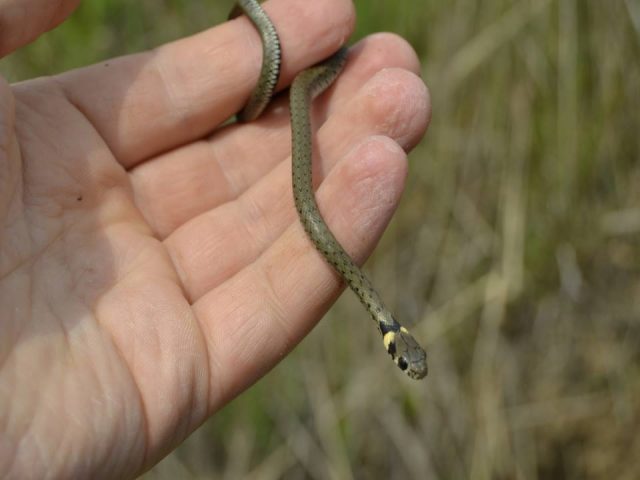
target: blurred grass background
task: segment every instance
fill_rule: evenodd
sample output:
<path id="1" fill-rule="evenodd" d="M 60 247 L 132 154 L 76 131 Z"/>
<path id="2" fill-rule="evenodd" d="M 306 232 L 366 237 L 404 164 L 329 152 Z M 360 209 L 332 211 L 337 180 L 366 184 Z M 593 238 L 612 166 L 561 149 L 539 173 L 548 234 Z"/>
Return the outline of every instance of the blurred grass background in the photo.
<path id="1" fill-rule="evenodd" d="M 364 478 L 521 479 L 635 479 L 640 477 L 640 116 L 640 0 L 451 0 L 359 0 L 357 38 L 375 31 L 395 31 L 410 40 L 423 61 L 423 75 L 433 94 L 433 121 L 424 142 L 412 153 L 410 177 L 400 209 L 367 267 L 389 304 L 428 346 L 431 373 L 423 383 L 405 379 L 382 352 L 378 335 L 352 295 L 348 292 L 300 347 L 260 382 L 211 419 L 144 478 L 360 479 Z M 147 0 L 86 0 L 67 23 L 0 63 L 10 81 L 48 74 L 148 48 L 224 21 L 231 1 Z"/>

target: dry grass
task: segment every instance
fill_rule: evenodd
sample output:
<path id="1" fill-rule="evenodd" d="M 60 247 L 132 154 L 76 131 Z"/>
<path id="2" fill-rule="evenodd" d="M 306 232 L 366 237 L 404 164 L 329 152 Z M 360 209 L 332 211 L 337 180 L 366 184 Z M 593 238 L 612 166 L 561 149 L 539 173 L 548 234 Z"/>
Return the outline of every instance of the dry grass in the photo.
<path id="1" fill-rule="evenodd" d="M 368 319 L 352 296 L 347 293 L 310 337 L 271 374 L 217 415 L 145 477 L 149 479 L 178 478 L 323 478 L 634 479 L 640 475 L 640 220 L 640 4 L 634 0 L 605 2 L 592 0 L 475 0 L 390 2 L 360 0 L 359 34 L 384 29 L 398 31 L 410 40 L 424 60 L 423 74 L 433 93 L 434 113 L 430 133 L 413 155 L 408 187 L 398 214 L 367 268 L 398 314 L 428 345 L 431 371 L 425 382 L 413 382 L 400 375 L 382 352 L 375 329 L 361 326 Z M 144 1 L 133 9 L 142 12 L 140 34 L 103 27 L 91 37 L 103 54 L 119 53 L 117 35 L 134 35 L 127 50 L 203 28 L 202 2 L 171 1 L 160 7 Z M 15 76 L 48 70 L 37 62 L 41 41 L 30 54 L 11 63 Z M 173 26 L 149 38 L 144 33 L 166 25 Z M 94 13 L 99 20 L 110 11 Z"/>

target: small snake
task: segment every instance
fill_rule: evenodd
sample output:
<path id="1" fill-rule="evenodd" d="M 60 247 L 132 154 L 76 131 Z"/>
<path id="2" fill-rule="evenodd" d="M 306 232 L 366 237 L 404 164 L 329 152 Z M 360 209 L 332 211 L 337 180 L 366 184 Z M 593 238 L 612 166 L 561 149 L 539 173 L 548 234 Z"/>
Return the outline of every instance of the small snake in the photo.
<path id="1" fill-rule="evenodd" d="M 290 105 L 292 132 L 292 152 L 293 196 L 300 220 L 308 236 L 327 262 L 335 268 L 358 297 L 378 326 L 386 350 L 399 368 L 415 379 L 422 379 L 427 373 L 426 354 L 406 328 L 399 324 L 383 303 L 370 281 L 345 251 L 324 222 L 317 205 L 312 186 L 312 136 L 310 120 L 310 109 L 312 100 L 330 86 L 342 69 L 346 61 L 347 49 L 343 47 L 322 63 L 303 71 L 296 76 L 290 89 Z M 279 77 L 281 58 L 280 42 L 275 28 L 257 0 L 238 0 L 229 18 L 245 13 L 259 31 L 263 46 L 263 62 L 259 81 L 247 104 L 237 116 L 240 121 L 249 121 L 258 117 L 270 101 Z"/>

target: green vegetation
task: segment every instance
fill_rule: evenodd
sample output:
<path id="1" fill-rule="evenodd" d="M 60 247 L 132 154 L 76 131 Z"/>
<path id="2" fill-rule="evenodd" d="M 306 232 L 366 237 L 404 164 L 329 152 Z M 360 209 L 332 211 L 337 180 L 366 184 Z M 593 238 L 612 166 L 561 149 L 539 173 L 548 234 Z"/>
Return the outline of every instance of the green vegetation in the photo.
<path id="1" fill-rule="evenodd" d="M 420 383 L 406 379 L 382 353 L 377 334 L 351 294 L 346 294 L 301 346 L 269 375 L 208 422 L 145 478 L 355 478 L 532 479 L 637 478 L 640 473 L 640 7 L 637 1 L 519 0 L 470 0 L 445 2 L 433 0 L 359 0 L 357 37 L 380 30 L 395 31 L 412 42 L 423 62 L 423 76 L 432 91 L 433 119 L 429 133 L 412 155 L 407 189 L 397 216 L 367 266 L 376 284 L 406 324 L 425 342 L 430 356 L 430 376 Z M 0 64 L 11 80 L 51 73 L 151 47 L 224 21 L 230 2 L 86 0 L 71 20 Z M 339 328 L 349 332 L 335 338 Z"/>

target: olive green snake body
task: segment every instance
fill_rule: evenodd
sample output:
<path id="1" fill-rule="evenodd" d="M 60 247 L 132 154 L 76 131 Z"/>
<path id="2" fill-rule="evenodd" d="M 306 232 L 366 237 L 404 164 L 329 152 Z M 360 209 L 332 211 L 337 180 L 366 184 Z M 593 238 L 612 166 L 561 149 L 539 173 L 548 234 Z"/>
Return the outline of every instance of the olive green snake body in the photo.
<path id="1" fill-rule="evenodd" d="M 317 249 L 342 277 L 358 297 L 377 325 L 382 336 L 385 348 L 399 368 L 412 378 L 421 379 L 427 374 L 426 354 L 406 328 L 397 322 L 385 305 L 369 280 L 341 246 L 325 223 L 317 206 L 312 185 L 312 135 L 310 117 L 310 109 L 313 98 L 323 92 L 339 74 L 346 61 L 347 49 L 343 47 L 332 56 L 320 64 L 303 71 L 296 76 L 290 89 L 290 105 L 292 132 L 292 154 L 293 196 L 300 220 L 307 234 Z M 230 18 L 245 13 L 259 31 L 263 46 L 263 61 L 260 78 L 257 86 L 246 105 L 238 115 L 240 121 L 249 121 L 258 117 L 270 101 L 279 77 L 281 54 L 280 44 L 276 30 L 257 0 L 238 0 Z"/>

